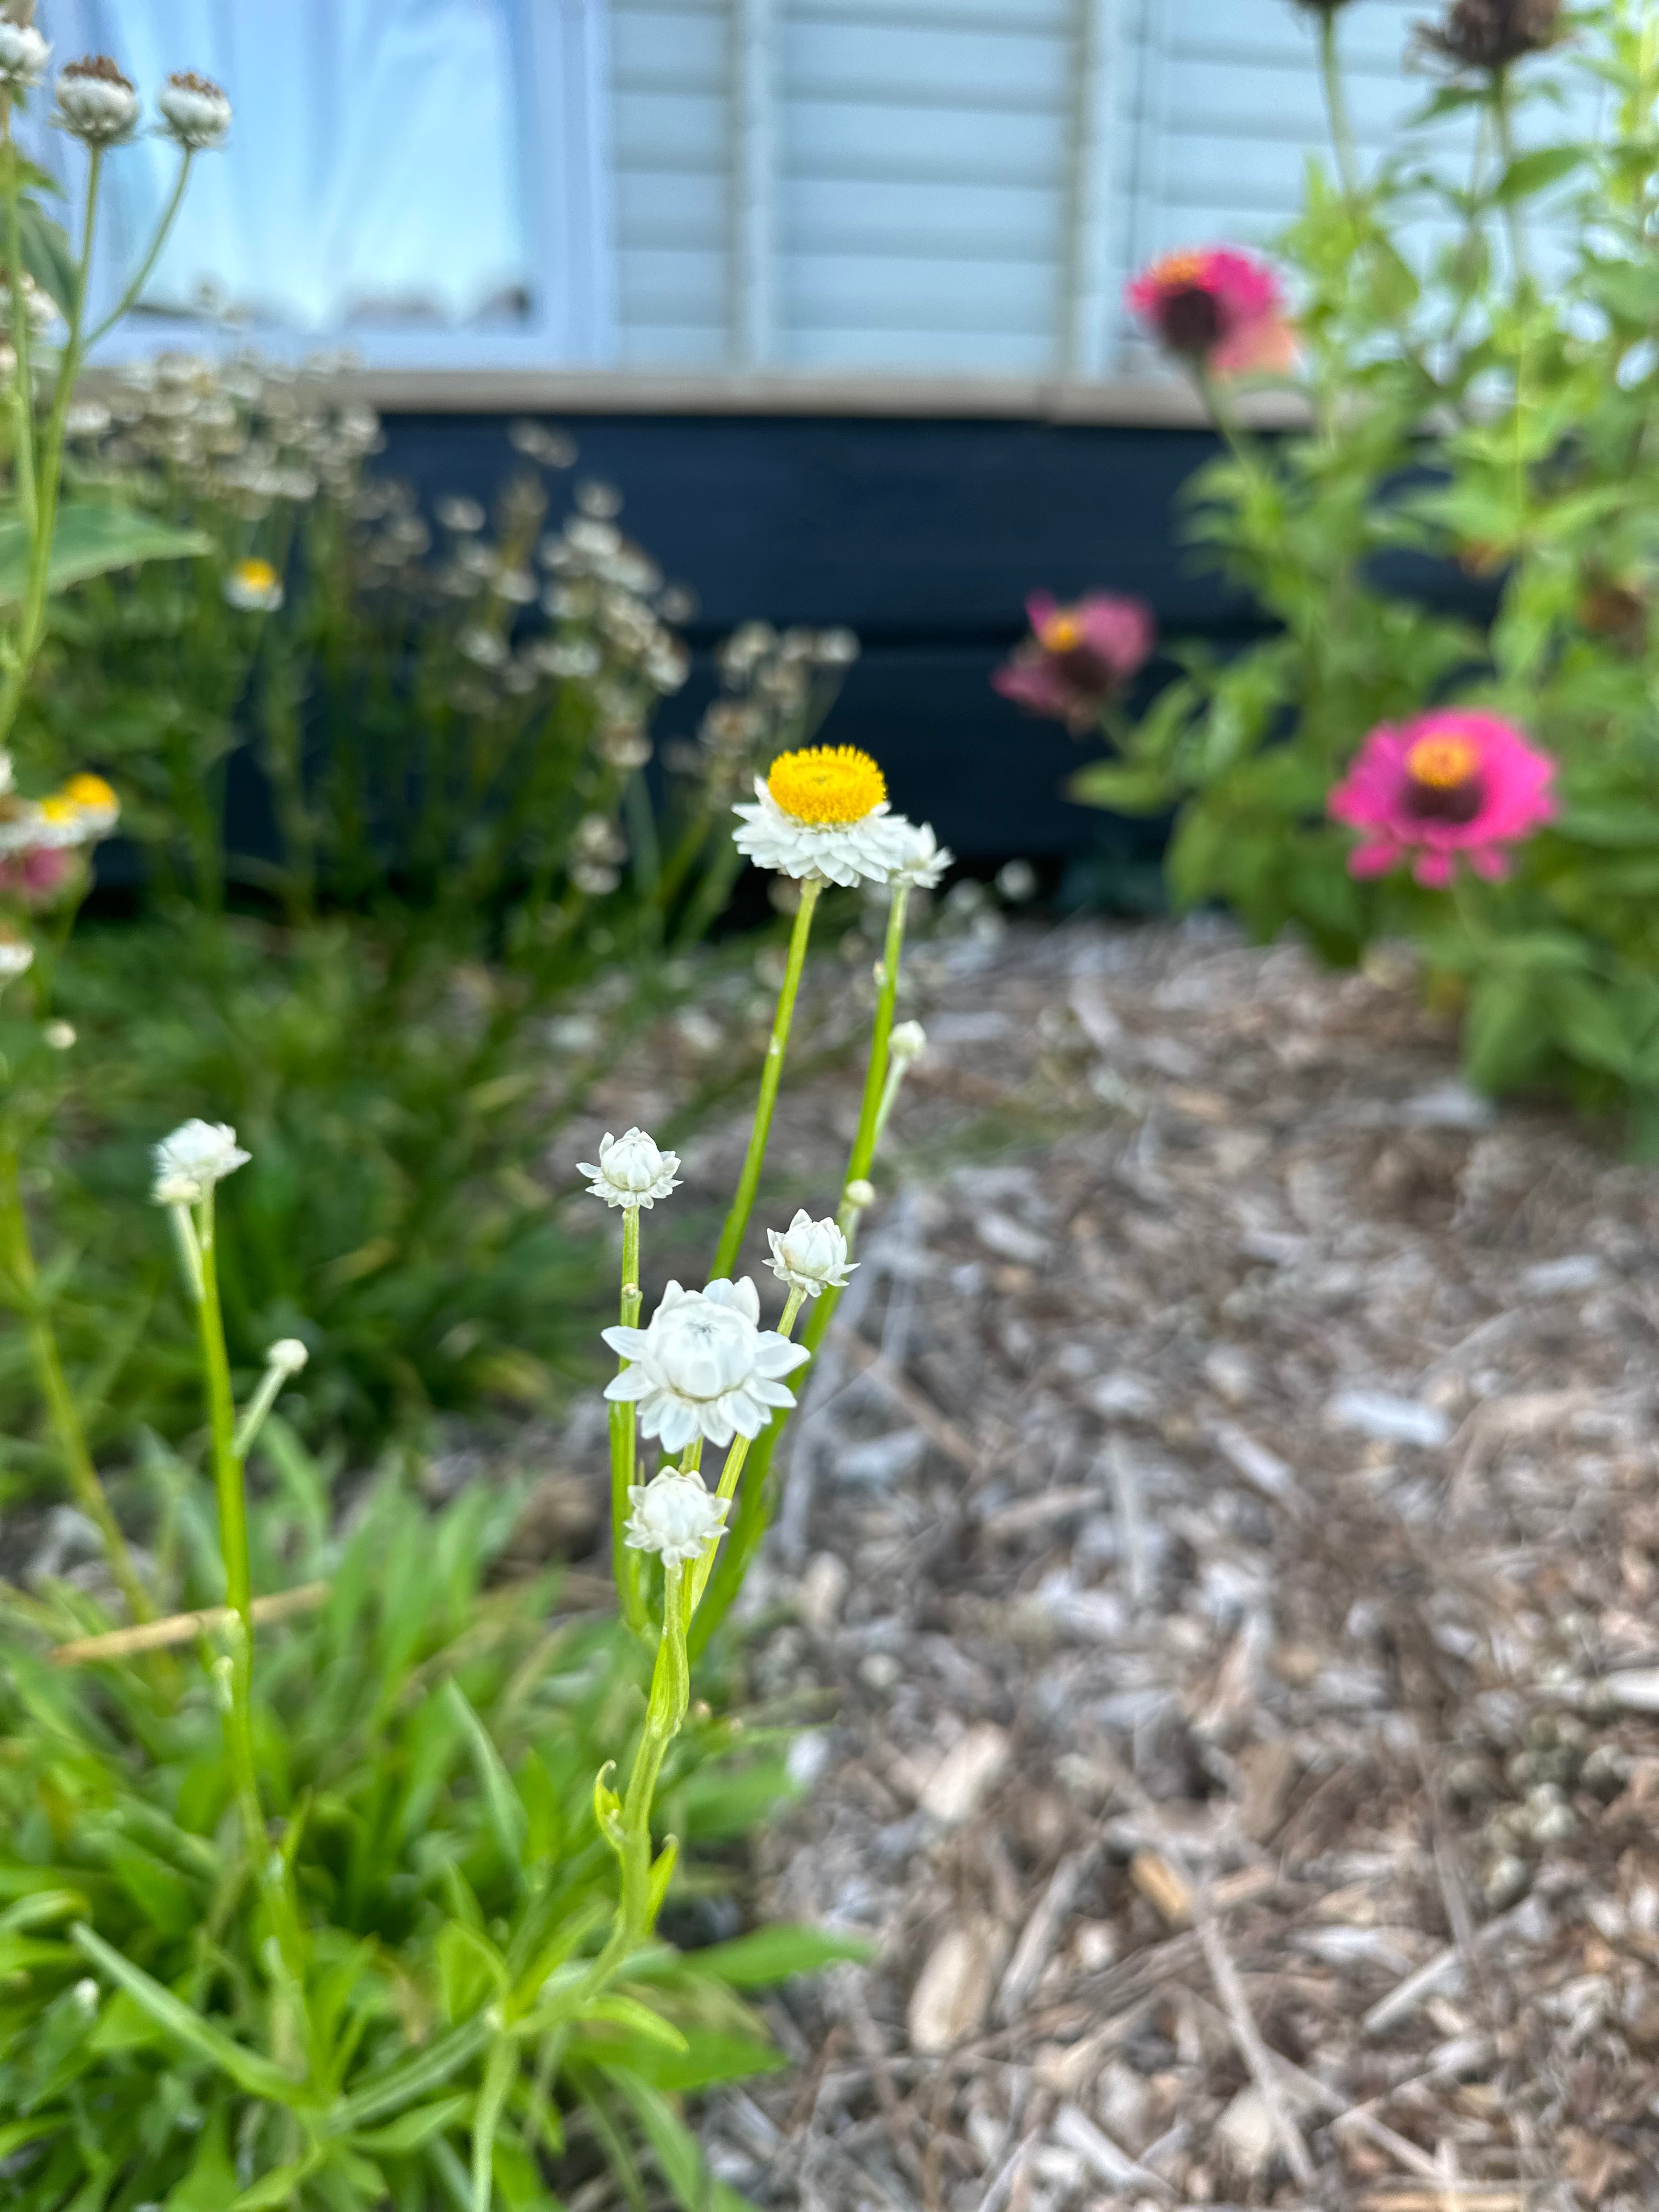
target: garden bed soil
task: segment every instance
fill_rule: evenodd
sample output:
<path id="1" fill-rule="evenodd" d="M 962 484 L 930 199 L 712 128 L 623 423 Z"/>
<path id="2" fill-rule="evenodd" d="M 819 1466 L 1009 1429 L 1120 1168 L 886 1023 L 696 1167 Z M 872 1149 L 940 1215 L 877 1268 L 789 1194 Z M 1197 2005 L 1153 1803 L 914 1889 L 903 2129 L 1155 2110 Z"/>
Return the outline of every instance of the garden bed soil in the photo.
<path id="1" fill-rule="evenodd" d="M 1351 2206 L 1354 2212 L 1634 2212 L 1659 2202 L 1659 1468 L 1652 1425 L 1659 1319 L 1659 1179 L 1552 1109 L 1488 1108 L 1458 1085 L 1453 1037 L 1423 1013 L 1404 963 L 1340 976 L 1205 922 L 1180 927 L 1023 929 L 927 955 L 930 1049 L 908 1081 L 854 1281 L 792 1432 L 783 1512 L 748 1598 L 750 1688 L 762 1711 L 812 1721 L 793 1755 L 805 1795 L 758 1845 L 757 1909 L 866 1933 L 873 1960 L 790 1988 L 769 2008 L 790 2070 L 707 2101 L 702 2124 L 717 2172 L 761 2204 L 823 2212 L 1074 2212 L 1202 2204 Z M 856 1105 L 856 1071 L 835 1066 L 787 1089 L 762 1218 L 827 1208 Z M 688 1211 L 649 1222 L 655 1279 L 703 1191 L 729 1188 L 744 1121 L 687 1147 Z M 845 1025 L 855 992 L 818 977 L 807 1024 Z"/>

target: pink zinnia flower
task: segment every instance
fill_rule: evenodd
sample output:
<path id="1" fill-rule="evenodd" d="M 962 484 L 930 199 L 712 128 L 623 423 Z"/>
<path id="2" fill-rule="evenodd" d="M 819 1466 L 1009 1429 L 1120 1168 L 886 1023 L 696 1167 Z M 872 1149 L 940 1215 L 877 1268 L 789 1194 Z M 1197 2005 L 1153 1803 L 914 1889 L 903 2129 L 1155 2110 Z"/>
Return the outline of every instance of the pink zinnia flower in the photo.
<path id="1" fill-rule="evenodd" d="M 1382 874 L 1409 860 L 1416 879 L 1430 888 L 1449 884 L 1459 853 L 1481 877 L 1496 881 L 1507 874 L 1511 862 L 1504 848 L 1526 838 L 1558 811 L 1551 787 L 1556 764 L 1512 726 L 1490 713 L 1449 708 L 1428 713 L 1397 726 L 1383 726 L 1370 732 L 1343 782 L 1332 792 L 1327 805 L 1333 818 L 1372 834 L 1349 855 L 1349 872 L 1358 878 Z"/>
<path id="2" fill-rule="evenodd" d="M 0 895 L 9 896 L 33 910 L 49 904 L 67 881 L 77 861 L 74 849 L 54 846 L 28 848 L 0 860 Z"/>
<path id="3" fill-rule="evenodd" d="M 1275 273 L 1258 258 L 1228 247 L 1175 252 L 1158 259 L 1128 285 L 1127 295 L 1130 308 L 1148 325 L 1168 350 L 1218 375 L 1287 369 L 1294 357 L 1295 335 L 1285 314 L 1283 295 Z"/>
<path id="4" fill-rule="evenodd" d="M 1026 606 L 1032 634 L 992 678 L 994 689 L 1032 713 L 1061 720 L 1076 733 L 1090 727 L 1103 706 L 1147 660 L 1156 642 L 1156 623 L 1150 607 L 1138 599 L 1103 592 L 1088 594 L 1069 606 L 1060 606 L 1048 592 L 1031 593 Z"/>

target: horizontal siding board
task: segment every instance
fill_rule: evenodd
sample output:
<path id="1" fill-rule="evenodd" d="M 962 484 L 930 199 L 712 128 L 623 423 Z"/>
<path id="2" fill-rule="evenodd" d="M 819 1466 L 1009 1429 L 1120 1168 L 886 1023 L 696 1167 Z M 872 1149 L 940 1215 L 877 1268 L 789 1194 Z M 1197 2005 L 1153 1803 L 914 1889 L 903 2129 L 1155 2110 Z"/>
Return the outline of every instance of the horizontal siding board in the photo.
<path id="1" fill-rule="evenodd" d="M 784 272 L 783 295 L 791 322 L 833 324 L 839 320 L 896 327 L 1051 328 L 1057 284 L 1057 264 L 1020 259 L 962 265 L 926 260 L 804 252 L 793 256 Z"/>
<path id="2" fill-rule="evenodd" d="M 727 24 L 722 17 L 661 9 L 626 12 L 613 18 L 611 30 L 613 82 L 619 86 L 648 85 L 690 90 L 724 89 L 728 52 Z"/>
<path id="3" fill-rule="evenodd" d="M 1064 149 L 1049 115 L 848 106 L 792 102 L 784 132 L 783 167 L 786 175 L 866 176 L 950 181 L 984 179 L 1036 185 L 1058 185 L 1064 172 Z"/>
<path id="4" fill-rule="evenodd" d="M 1021 376 L 1046 374 L 1052 364 L 1052 337 L 1048 331 L 896 330 L 886 325 L 862 330 L 839 321 L 833 325 L 798 327 L 784 333 L 781 356 L 785 367 L 826 372 L 898 372 Z"/>
<path id="5" fill-rule="evenodd" d="M 789 178 L 781 185 L 780 209 L 787 242 L 805 250 L 833 238 L 854 240 L 868 251 L 1004 256 L 1026 253 L 1053 254 L 1056 204 L 1052 191 L 1004 184 L 870 181 Z"/>
<path id="6" fill-rule="evenodd" d="M 1044 32 L 1064 38 L 1073 21 L 1073 0 L 794 0 L 781 10 L 787 19 L 846 27 L 861 32 L 872 25 L 916 29 L 953 36 L 962 31 L 977 29 L 1015 34 Z"/>
<path id="7" fill-rule="evenodd" d="M 784 85 L 793 95 L 937 105 L 1049 106 L 1058 113 L 1065 101 L 1069 52 L 1066 40 L 1052 35 L 965 31 L 951 33 L 878 23 L 853 33 L 846 26 L 789 20 L 780 28 Z"/>
<path id="8" fill-rule="evenodd" d="M 726 275 L 724 249 L 653 247 L 628 248 L 620 257 L 621 288 L 625 312 L 633 303 L 648 304 L 654 309 L 651 320 L 697 322 L 717 319 L 724 312 Z"/>
<path id="9" fill-rule="evenodd" d="M 659 167 L 693 165 L 713 171 L 724 169 L 726 156 L 727 105 L 724 98 L 703 94 L 684 94 L 623 90 L 617 92 L 614 109 L 615 141 L 622 164 Z"/>
<path id="10" fill-rule="evenodd" d="M 615 204 L 618 231 L 624 243 L 647 244 L 653 236 L 667 239 L 672 232 L 675 243 L 682 244 L 695 234 L 696 242 L 714 244 L 721 237 L 726 219 L 727 183 L 723 173 L 624 167 L 617 179 Z"/>

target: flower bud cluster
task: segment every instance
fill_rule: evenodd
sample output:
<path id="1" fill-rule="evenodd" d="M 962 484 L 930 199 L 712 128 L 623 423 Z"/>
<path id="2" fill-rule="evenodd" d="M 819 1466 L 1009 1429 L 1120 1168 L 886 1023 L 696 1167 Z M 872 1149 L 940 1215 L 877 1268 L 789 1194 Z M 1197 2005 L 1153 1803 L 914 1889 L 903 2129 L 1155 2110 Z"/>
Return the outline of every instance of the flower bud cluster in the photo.
<path id="1" fill-rule="evenodd" d="M 0 896 L 33 911 L 47 908 L 79 878 L 87 850 L 109 835 L 118 819 L 119 804 L 112 787 L 100 776 L 83 773 L 71 776 L 57 790 L 39 800 L 26 798 L 14 789 L 10 757 L 0 751 Z"/>

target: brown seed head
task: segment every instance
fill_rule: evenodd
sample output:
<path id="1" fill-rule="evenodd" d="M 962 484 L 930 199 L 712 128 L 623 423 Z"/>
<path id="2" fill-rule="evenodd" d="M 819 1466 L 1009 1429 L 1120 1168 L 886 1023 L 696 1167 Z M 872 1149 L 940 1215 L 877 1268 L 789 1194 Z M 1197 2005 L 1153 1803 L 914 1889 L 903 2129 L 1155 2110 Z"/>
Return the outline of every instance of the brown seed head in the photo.
<path id="1" fill-rule="evenodd" d="M 63 77 L 98 79 L 131 92 L 136 88 L 113 59 L 105 54 L 88 57 L 65 65 L 60 73 Z"/>
<path id="2" fill-rule="evenodd" d="M 1555 43 L 1561 31 L 1562 0 L 1454 0 L 1445 17 L 1437 24 L 1419 24 L 1415 33 L 1420 49 L 1457 71 L 1475 70 L 1497 75 L 1528 55 L 1545 50 Z"/>

